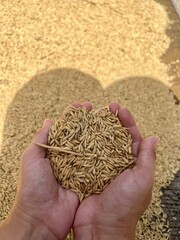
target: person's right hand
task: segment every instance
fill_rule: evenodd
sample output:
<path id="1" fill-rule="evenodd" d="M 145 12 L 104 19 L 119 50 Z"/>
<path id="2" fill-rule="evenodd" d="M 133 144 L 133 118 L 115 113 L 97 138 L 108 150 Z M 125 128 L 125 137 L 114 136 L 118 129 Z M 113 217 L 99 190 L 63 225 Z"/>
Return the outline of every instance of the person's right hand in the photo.
<path id="1" fill-rule="evenodd" d="M 150 202 L 151 198 L 154 179 L 155 155 L 155 148 L 158 138 L 153 136 L 143 139 L 132 116 L 126 108 L 122 108 L 116 103 L 111 103 L 109 106 L 110 111 L 115 114 L 117 110 L 119 119 L 123 126 L 125 126 L 129 131 L 133 140 L 132 149 L 135 162 L 135 166 L 131 169 L 127 169 L 114 180 L 111 183 L 100 195 L 92 195 L 85 199 L 80 205 L 77 211 L 73 226 L 75 239 L 81 240 L 82 239 L 102 239 L 104 240 L 109 239 L 113 240 L 122 239 L 134 239 L 135 235 L 135 230 L 137 222 L 140 217 L 147 208 Z M 89 111 L 93 107 L 87 104 Z"/>
<path id="2" fill-rule="evenodd" d="M 19 240 L 26 239 L 33 239 L 64 240 L 71 228 L 79 202 L 78 197 L 74 192 L 62 188 L 58 183 L 53 173 L 49 159 L 46 156 L 46 149 L 42 148 L 34 143 L 47 144 L 48 140 L 49 129 L 53 123 L 50 119 L 46 119 L 42 128 L 35 135 L 31 143 L 24 152 L 22 158 L 17 193 L 13 208 L 12 208 L 8 217 L 0 227 L 0 240 L 13 239 Z"/>

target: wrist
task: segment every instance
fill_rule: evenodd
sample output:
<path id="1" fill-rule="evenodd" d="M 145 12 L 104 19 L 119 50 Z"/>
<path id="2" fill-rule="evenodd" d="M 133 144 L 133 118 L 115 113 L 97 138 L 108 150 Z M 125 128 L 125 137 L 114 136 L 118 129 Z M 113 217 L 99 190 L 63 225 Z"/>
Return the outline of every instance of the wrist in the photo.
<path id="1" fill-rule="evenodd" d="M 81 226 L 74 228 L 74 236 L 75 240 L 84 240 L 82 239 L 91 240 L 134 240 L 135 238 L 135 236 L 136 224 L 132 226 L 124 226 L 115 227 L 111 228 L 107 226 L 100 226 L 97 224 L 95 225 L 91 225 Z"/>
<path id="2" fill-rule="evenodd" d="M 0 227 L 0 231 L 1 239 L 4 240 L 14 239 L 19 240 L 32 240 L 36 239 L 43 240 L 49 239 L 47 240 L 57 240 L 57 239 L 51 231 L 42 223 L 37 221 L 18 210 L 14 210 L 10 215 Z"/>

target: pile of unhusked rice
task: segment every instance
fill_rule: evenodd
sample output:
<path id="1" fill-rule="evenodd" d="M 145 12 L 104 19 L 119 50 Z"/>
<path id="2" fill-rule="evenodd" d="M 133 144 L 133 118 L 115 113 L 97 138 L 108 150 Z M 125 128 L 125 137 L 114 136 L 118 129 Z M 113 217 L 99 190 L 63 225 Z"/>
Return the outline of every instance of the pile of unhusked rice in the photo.
<path id="1" fill-rule="evenodd" d="M 101 193 L 106 186 L 119 174 L 126 169 L 133 166 L 133 158 L 131 149 L 132 145 L 132 139 L 126 128 L 122 126 L 117 116 L 110 112 L 108 108 L 101 109 L 100 111 L 89 111 L 86 109 L 80 108 L 78 109 L 71 107 L 66 110 L 64 117 L 57 120 L 52 126 L 49 133 L 48 144 L 48 156 L 52 165 L 53 170 L 56 177 L 59 182 L 64 188 L 72 190 L 78 194 L 80 201 L 91 194 L 97 193 Z"/>

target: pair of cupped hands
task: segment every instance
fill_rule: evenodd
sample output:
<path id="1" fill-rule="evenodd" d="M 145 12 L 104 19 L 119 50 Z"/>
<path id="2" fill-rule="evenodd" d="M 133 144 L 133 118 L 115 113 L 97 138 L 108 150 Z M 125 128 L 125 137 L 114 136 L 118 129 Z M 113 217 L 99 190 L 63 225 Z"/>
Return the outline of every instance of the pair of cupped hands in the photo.
<path id="1" fill-rule="evenodd" d="M 49 161 L 46 157 L 46 150 L 36 145 L 35 142 L 46 144 L 50 127 L 53 123 L 50 119 L 46 119 L 41 129 L 37 132 L 32 141 L 23 154 L 22 159 L 17 192 L 15 202 L 8 217 L 0 228 L 0 234 L 3 240 L 12 239 L 18 240 L 27 239 L 36 239 L 61 240 L 65 239 L 71 228 L 73 227 L 74 239 L 105 239 L 119 239 L 135 239 L 135 231 L 137 222 L 140 217 L 147 208 L 151 200 L 152 191 L 154 179 L 155 155 L 155 146 L 159 137 L 153 136 L 143 139 L 131 114 L 126 108 L 121 107 L 118 103 L 114 102 L 109 105 L 109 109 L 112 113 L 116 113 L 122 125 L 127 128 L 133 140 L 132 149 L 135 165 L 132 169 L 127 169 L 113 180 L 100 195 L 91 195 L 80 203 L 78 197 L 74 192 L 62 188 L 57 182 L 55 178 Z M 76 108 L 85 108 L 92 111 L 92 104 L 88 102 L 81 104 L 76 102 L 71 105 Z"/>

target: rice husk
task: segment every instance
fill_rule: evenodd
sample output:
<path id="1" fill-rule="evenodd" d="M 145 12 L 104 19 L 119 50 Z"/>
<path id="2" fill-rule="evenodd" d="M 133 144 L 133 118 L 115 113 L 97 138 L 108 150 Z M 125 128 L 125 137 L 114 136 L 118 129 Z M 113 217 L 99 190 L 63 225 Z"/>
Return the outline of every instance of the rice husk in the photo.
<path id="1" fill-rule="evenodd" d="M 7 217 L 15 198 L 21 155 L 46 117 L 57 119 L 69 102 L 80 101 L 90 101 L 98 108 L 113 100 L 118 101 L 129 109 L 135 118 L 136 122 L 141 130 L 143 136 L 155 134 L 161 138 L 160 143 L 157 147 L 157 158 L 155 174 L 155 181 L 152 202 L 138 223 L 136 231 L 137 240 L 152 239 L 158 239 L 165 240 L 169 239 L 169 229 L 172 225 L 167 222 L 167 217 L 162 208 L 160 197 L 164 197 L 164 201 L 168 202 L 169 196 L 163 196 L 161 188 L 170 185 L 180 168 L 179 158 L 180 154 L 180 106 L 169 89 L 175 76 L 178 82 L 180 74 L 179 61 L 180 57 L 179 36 L 179 21 L 169 0 L 146 0 L 142 1 L 136 0 L 129 1 L 125 0 L 69 1 L 64 0 L 52 2 L 48 0 L 23 1 L 16 0 L 12 1 L 1 1 L 0 8 L 1 43 L 0 72 L 1 76 L 0 83 L 0 171 L 0 220 L 3 221 Z M 178 237 L 177 227 L 173 227 L 171 235 Z M 169 221 L 175 224 L 177 220 L 168 215 Z M 163 202 L 164 207 L 170 207 Z M 176 93 L 179 88 L 177 84 Z"/>
<path id="2" fill-rule="evenodd" d="M 119 174 L 126 169 L 133 166 L 133 158 L 131 149 L 132 145 L 132 139 L 126 128 L 121 125 L 118 117 L 111 113 L 107 108 L 101 109 L 101 111 L 89 111 L 86 109 L 78 109 L 70 107 L 65 113 L 63 117 L 57 120 L 50 129 L 48 140 L 48 158 L 49 158 L 55 175 L 61 186 L 67 189 L 70 189 L 78 194 L 80 201 L 81 201 L 86 197 L 92 194 L 100 194 L 108 184 Z"/>

